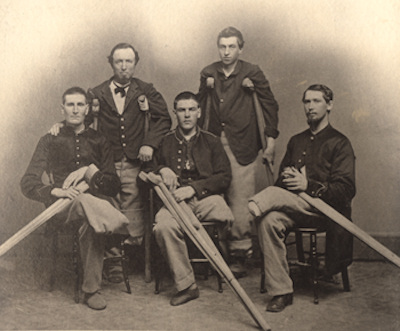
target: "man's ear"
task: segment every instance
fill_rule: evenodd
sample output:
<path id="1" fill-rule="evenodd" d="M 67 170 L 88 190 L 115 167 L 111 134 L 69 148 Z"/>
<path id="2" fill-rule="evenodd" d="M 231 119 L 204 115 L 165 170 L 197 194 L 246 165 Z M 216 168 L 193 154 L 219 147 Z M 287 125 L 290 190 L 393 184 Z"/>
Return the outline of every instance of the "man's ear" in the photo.
<path id="1" fill-rule="evenodd" d="M 197 119 L 198 117 L 198 120 L 201 116 L 201 109 L 199 106 L 198 111 Z"/>
<path id="2" fill-rule="evenodd" d="M 86 104 L 85 115 L 86 117 L 88 114 L 89 110 L 89 106 L 90 105 Z"/>
<path id="3" fill-rule="evenodd" d="M 333 107 L 333 100 L 330 100 L 330 102 L 326 104 L 328 105 L 327 109 L 328 113 L 330 113 Z"/>
<path id="4" fill-rule="evenodd" d="M 61 113 L 64 117 L 65 113 L 65 109 L 63 104 L 61 104 Z"/>

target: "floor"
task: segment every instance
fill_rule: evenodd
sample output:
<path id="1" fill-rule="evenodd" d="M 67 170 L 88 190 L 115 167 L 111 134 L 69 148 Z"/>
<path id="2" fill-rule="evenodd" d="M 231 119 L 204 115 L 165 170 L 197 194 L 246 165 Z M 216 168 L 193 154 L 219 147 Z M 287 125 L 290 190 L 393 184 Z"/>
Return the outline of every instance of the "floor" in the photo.
<path id="1" fill-rule="evenodd" d="M 37 268 L 33 265 L 23 268 L 32 272 L 21 272 L 13 260 L 1 259 L 0 264 L 0 330 L 219 330 L 257 330 L 257 325 L 230 289 L 224 283 L 224 293 L 218 293 L 215 275 L 206 280 L 199 277 L 200 298 L 181 306 L 173 307 L 168 304 L 172 293 L 172 283 L 169 277 L 163 278 L 161 294 L 154 295 L 154 282 L 148 283 L 144 282 L 143 269 L 139 264 L 135 271 L 131 270 L 130 281 L 133 290 L 132 294 L 126 294 L 124 284 L 103 284 L 103 294 L 107 300 L 108 306 L 104 311 L 93 311 L 81 303 L 77 305 L 73 299 L 73 279 L 64 269 L 69 262 L 61 262 L 58 268 L 58 279 L 53 291 L 49 292 L 42 288 L 48 272 Z M 294 304 L 280 313 L 270 313 L 265 311 L 268 295 L 259 293 L 259 268 L 249 265 L 249 275 L 239 281 L 272 330 L 400 330 L 400 274 L 398 268 L 386 262 L 365 262 L 357 261 L 349 269 L 351 292 L 343 292 L 341 284 L 320 283 L 320 304 L 314 305 L 312 289 L 301 281 L 300 274 L 294 270 L 295 290 Z"/>

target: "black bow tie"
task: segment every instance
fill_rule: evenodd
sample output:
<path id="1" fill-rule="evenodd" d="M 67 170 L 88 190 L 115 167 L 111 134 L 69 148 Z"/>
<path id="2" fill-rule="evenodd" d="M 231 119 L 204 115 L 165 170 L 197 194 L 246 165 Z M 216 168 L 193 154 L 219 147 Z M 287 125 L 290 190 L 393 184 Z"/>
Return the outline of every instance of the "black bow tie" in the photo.
<path id="1" fill-rule="evenodd" d="M 115 91 L 115 95 L 116 94 L 120 93 L 121 95 L 121 97 L 125 97 L 126 93 L 125 90 L 126 86 L 125 88 L 117 86 L 114 90 Z"/>

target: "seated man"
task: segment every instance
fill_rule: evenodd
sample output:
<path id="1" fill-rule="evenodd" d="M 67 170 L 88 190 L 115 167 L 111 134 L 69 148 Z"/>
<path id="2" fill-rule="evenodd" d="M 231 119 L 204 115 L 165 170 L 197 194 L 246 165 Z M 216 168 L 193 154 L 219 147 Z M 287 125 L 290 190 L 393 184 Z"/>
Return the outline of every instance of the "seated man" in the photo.
<path id="1" fill-rule="evenodd" d="M 111 233 L 115 231 L 124 231 L 129 220 L 108 202 L 92 195 L 100 194 L 112 197 L 118 193 L 120 188 L 120 182 L 115 170 L 111 147 L 106 138 L 96 131 L 85 127 L 84 121 L 88 111 L 87 96 L 85 91 L 77 86 L 65 91 L 62 98 L 62 112 L 65 119 L 64 126 L 57 137 L 47 134 L 41 138 L 34 153 L 30 163 L 21 181 L 21 187 L 23 194 L 27 197 L 44 203 L 48 206 L 59 198 L 67 198 L 75 200 L 65 209 L 59 215 L 76 226 L 80 226 L 79 232 L 80 252 L 84 272 L 82 290 L 85 294 L 85 302 L 90 308 L 99 310 L 106 308 L 106 302 L 99 292 L 101 285 L 103 264 L 105 233 Z M 89 185 L 89 194 L 81 193 L 76 187 L 81 180 L 85 180 Z M 51 182 L 48 186 L 42 182 L 42 176 L 44 172 L 48 172 Z"/>
<path id="2" fill-rule="evenodd" d="M 289 269 L 286 257 L 286 249 L 284 240 L 288 230 L 296 226 L 316 226 L 327 231 L 326 246 L 326 257 L 325 274 L 330 276 L 339 272 L 352 263 L 352 235 L 335 223 L 326 218 L 297 195 L 296 192 L 305 192 L 314 197 L 320 198 L 348 218 L 351 216 L 351 201 L 355 194 L 355 157 L 349 140 L 342 134 L 333 128 L 329 122 L 329 114 L 333 105 L 333 92 L 327 87 L 323 85 L 312 85 L 303 94 L 303 103 L 309 129 L 291 138 L 288 144 L 286 153 L 280 167 L 280 175 L 275 186 L 269 187 L 250 199 L 249 208 L 252 214 L 259 217 L 257 222 L 260 244 L 264 257 L 267 292 L 273 296 L 267 307 L 267 311 L 280 312 L 293 301 L 293 284 L 289 274 Z"/>
<path id="3" fill-rule="evenodd" d="M 165 136 L 155 157 L 156 169 L 178 202 L 186 201 L 200 221 L 213 220 L 224 222 L 229 226 L 233 220 L 233 216 L 222 195 L 229 186 L 231 179 L 231 171 L 230 164 L 219 138 L 208 132 L 202 130 L 196 125 L 201 113 L 196 96 L 190 92 L 182 92 L 174 99 L 174 112 L 177 118 L 178 128 Z M 183 231 L 167 209 L 163 206 L 155 217 L 155 225 L 154 229 L 156 240 L 171 269 L 177 292 L 170 301 L 171 305 L 176 306 L 199 297 L 199 292 L 189 259 Z"/>

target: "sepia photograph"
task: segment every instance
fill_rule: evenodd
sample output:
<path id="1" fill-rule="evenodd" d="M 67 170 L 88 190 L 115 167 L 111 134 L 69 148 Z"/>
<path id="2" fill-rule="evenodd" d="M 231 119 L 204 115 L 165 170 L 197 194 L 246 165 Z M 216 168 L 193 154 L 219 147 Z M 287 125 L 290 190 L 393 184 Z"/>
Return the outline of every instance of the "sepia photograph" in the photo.
<path id="1" fill-rule="evenodd" d="M 0 118 L 0 330 L 342 330 L 400 330 L 400 180 L 400 2 L 393 0 L 250 0 L 85 0 L 13 0 L 0 1 L 0 76 L 2 80 Z"/>

